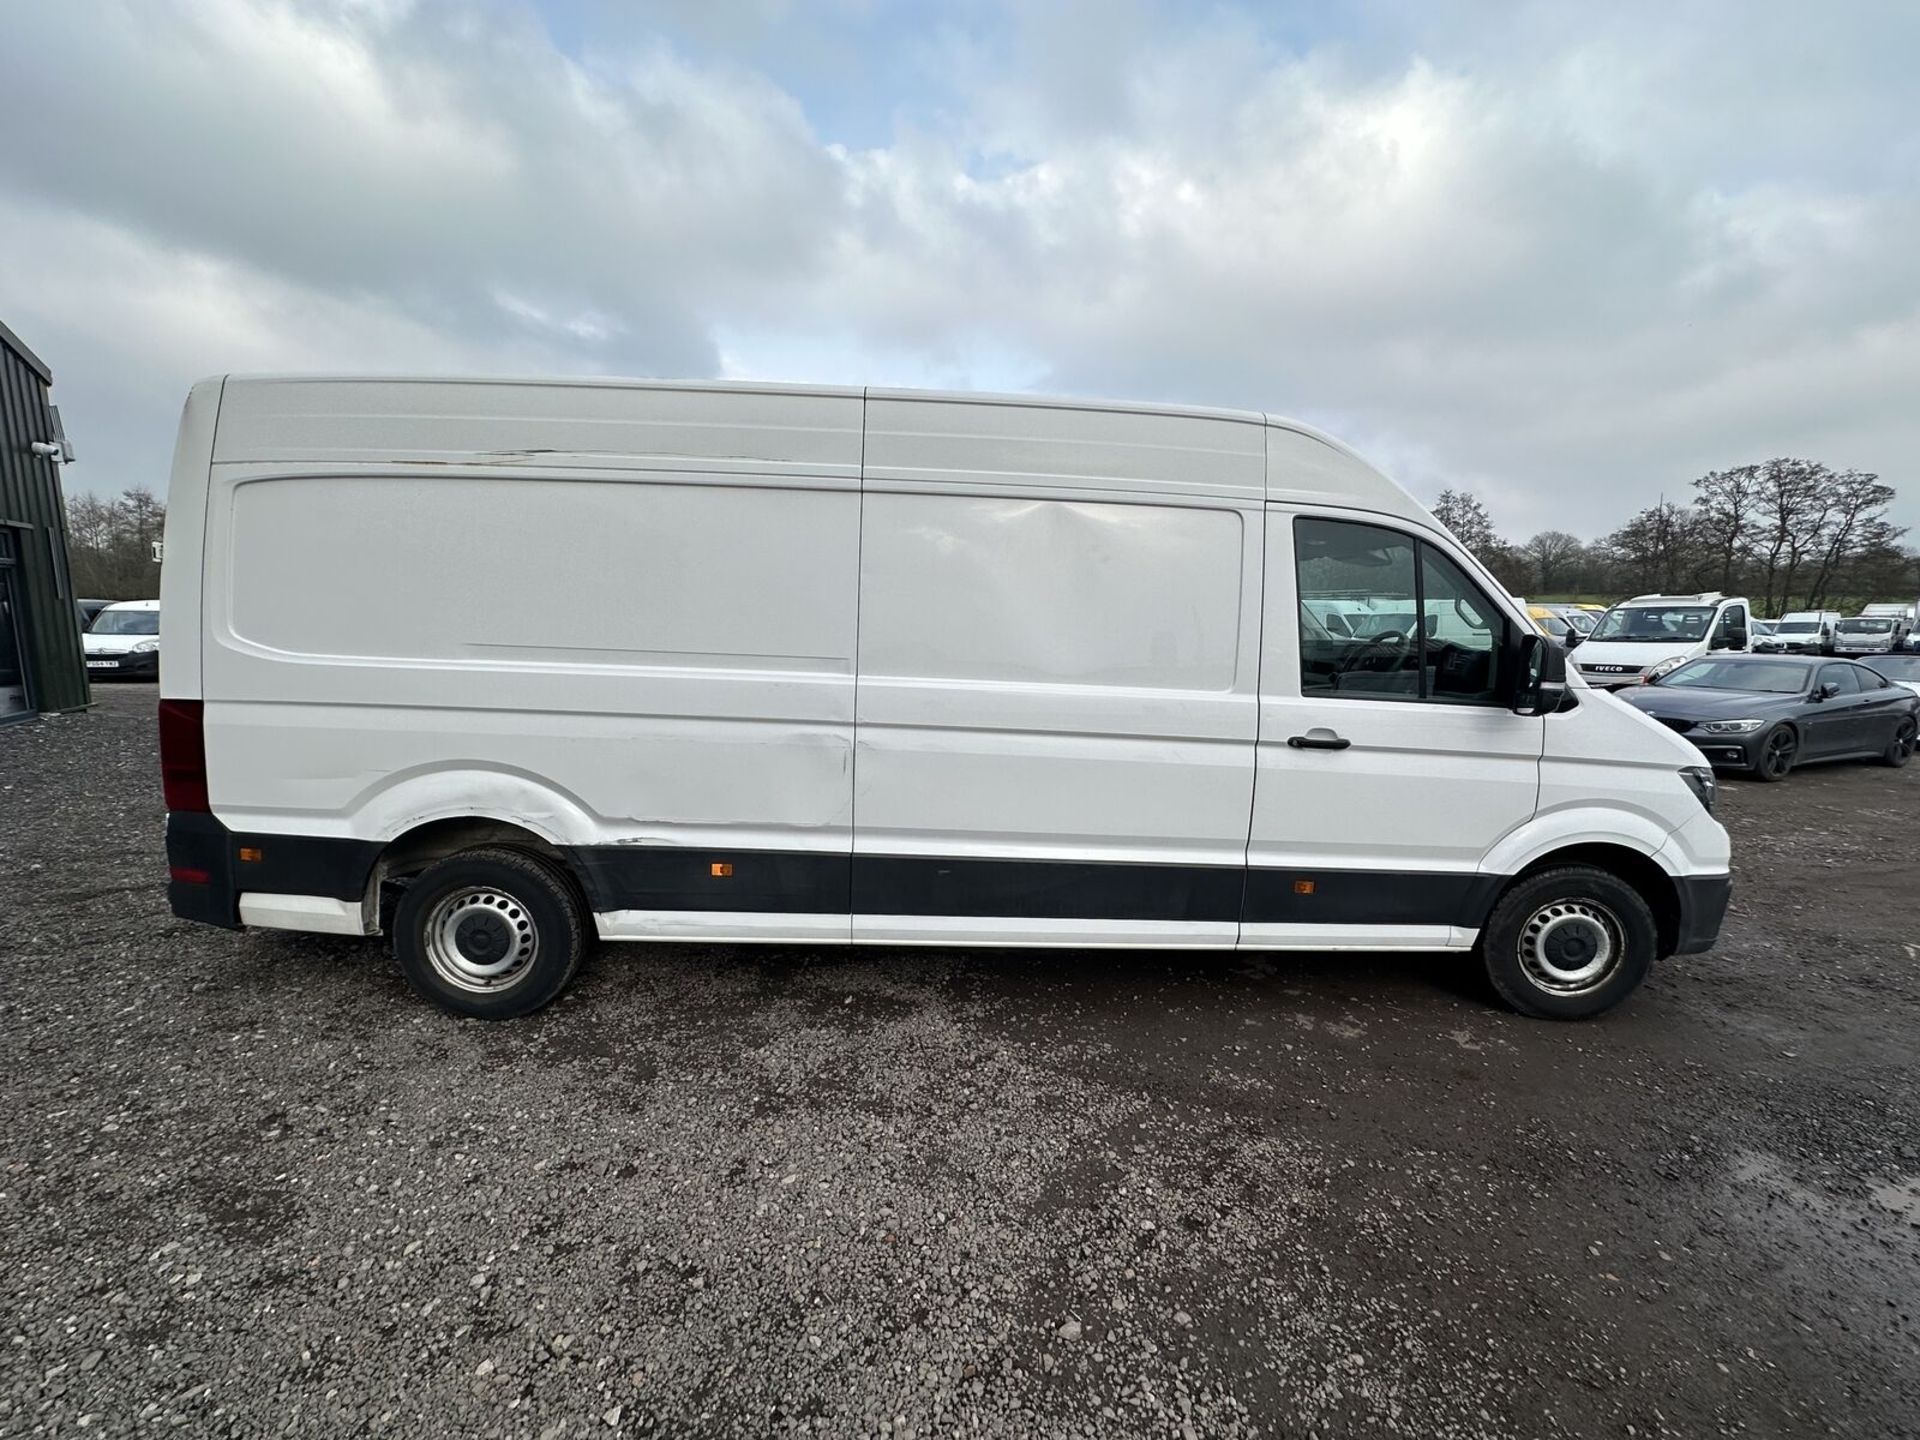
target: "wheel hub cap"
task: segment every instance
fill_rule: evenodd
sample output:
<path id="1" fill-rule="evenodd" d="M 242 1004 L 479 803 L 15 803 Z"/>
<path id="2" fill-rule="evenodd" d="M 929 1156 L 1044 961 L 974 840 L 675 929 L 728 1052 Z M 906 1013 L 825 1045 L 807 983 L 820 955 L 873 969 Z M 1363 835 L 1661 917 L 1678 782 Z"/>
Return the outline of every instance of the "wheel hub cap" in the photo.
<path id="1" fill-rule="evenodd" d="M 524 906 L 513 896 L 495 889 L 464 889 L 442 898 L 431 910 L 425 926 L 425 948 L 429 962 L 440 977 L 457 988 L 478 994 L 501 990 L 519 982 L 538 954 L 538 938 Z"/>
<path id="2" fill-rule="evenodd" d="M 1542 988 L 1559 994 L 1579 994 L 1601 986 L 1619 965 L 1625 943 L 1617 919 L 1604 907 L 1589 900 L 1557 901 L 1537 909 L 1524 925 L 1520 939 L 1521 960 L 1531 979 Z"/>

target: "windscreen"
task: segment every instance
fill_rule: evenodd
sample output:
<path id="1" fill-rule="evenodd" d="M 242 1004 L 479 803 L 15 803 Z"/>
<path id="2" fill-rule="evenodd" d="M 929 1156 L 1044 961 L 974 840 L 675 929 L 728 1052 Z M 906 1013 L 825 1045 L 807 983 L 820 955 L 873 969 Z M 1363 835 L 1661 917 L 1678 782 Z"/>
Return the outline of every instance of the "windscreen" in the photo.
<path id="1" fill-rule="evenodd" d="M 121 610 L 105 609 L 98 614 L 89 628 L 90 632 L 98 634 L 156 636 L 159 632 L 159 612 L 155 610 Z"/>
<path id="2" fill-rule="evenodd" d="M 1920 655 L 1886 655 L 1871 657 L 1870 668 L 1890 679 L 1902 681 L 1920 680 Z"/>
<path id="3" fill-rule="evenodd" d="M 1795 619 L 1781 621 L 1776 627 L 1776 634 L 1814 634 L 1821 628 L 1817 620 Z"/>
<path id="4" fill-rule="evenodd" d="M 1863 617 L 1841 620 L 1836 628 L 1839 633 L 1879 635 L 1889 633 L 1892 628 L 1892 621 L 1886 618 Z"/>
<path id="5" fill-rule="evenodd" d="M 1779 694 L 1800 694 L 1808 689 L 1811 665 L 1789 661 L 1771 661 L 1699 659 L 1682 666 L 1655 683 L 1662 688 L 1690 688 L 1732 690 Z"/>
<path id="6" fill-rule="evenodd" d="M 1593 641 L 1675 642 L 1696 642 L 1705 638 L 1715 613 L 1714 607 L 1694 605 L 1658 606 L 1617 607 L 1607 612 L 1589 638 Z"/>

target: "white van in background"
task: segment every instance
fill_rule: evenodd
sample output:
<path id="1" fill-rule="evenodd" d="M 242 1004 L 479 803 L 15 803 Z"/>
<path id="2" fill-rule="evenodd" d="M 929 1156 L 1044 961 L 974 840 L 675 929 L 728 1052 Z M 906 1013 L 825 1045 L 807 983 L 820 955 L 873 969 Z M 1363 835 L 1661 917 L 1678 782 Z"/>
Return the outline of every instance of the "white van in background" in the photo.
<path id="1" fill-rule="evenodd" d="M 88 628 L 81 633 L 85 664 L 90 680 L 111 679 L 156 679 L 159 669 L 160 601 L 138 600 L 104 604 L 96 613 Z"/>
<path id="2" fill-rule="evenodd" d="M 1709 946 L 1729 899 L 1728 844 L 1699 752 L 1653 720 L 1565 681 L 1564 659 L 1429 513 L 1347 449 L 1303 427 L 1258 414 L 875 390 L 597 382 L 401 381 L 232 377 L 195 386 L 182 421 L 167 518 L 161 732 L 174 912 L 214 924 L 391 936 L 409 982 L 450 1011 L 500 1018 L 534 1011 L 563 988 L 591 939 L 1474 951 L 1505 1001 L 1532 1015 L 1582 1018 L 1623 999 L 1659 957 Z"/>
<path id="3" fill-rule="evenodd" d="M 1833 654 L 1835 630 L 1843 617 L 1838 611 L 1805 611 L 1787 613 L 1775 624 L 1773 632 L 1755 647 L 1759 651 L 1769 653 Z"/>
<path id="4" fill-rule="evenodd" d="M 1718 651 L 1748 651 L 1750 643 L 1750 603 L 1743 597 L 1729 597 L 1717 592 L 1682 595 L 1645 594 L 1616 604 L 1605 613 L 1587 637 L 1576 667 L 1588 683 L 1609 690 L 1653 681 L 1693 659 Z"/>

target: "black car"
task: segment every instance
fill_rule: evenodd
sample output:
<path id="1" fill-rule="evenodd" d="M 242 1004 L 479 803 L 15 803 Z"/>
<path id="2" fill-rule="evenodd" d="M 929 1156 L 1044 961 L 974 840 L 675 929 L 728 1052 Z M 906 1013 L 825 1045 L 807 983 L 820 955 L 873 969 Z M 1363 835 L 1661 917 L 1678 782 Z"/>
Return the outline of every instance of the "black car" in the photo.
<path id="1" fill-rule="evenodd" d="M 1765 781 L 1779 781 L 1797 764 L 1873 757 L 1891 766 L 1903 766 L 1913 753 L 1920 728 L 1920 696 L 1863 665 L 1848 661 L 1776 656 L 1736 655 L 1694 659 L 1651 684 L 1615 693 L 1692 741 L 1714 767 L 1744 770 Z"/>

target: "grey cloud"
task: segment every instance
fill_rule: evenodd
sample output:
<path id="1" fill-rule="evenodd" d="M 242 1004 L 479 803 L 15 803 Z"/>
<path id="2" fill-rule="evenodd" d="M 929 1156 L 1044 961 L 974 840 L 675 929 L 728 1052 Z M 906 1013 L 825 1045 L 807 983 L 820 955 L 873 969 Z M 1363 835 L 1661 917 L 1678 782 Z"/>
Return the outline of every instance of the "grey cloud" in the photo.
<path id="1" fill-rule="evenodd" d="M 641 30 L 629 10 L 560 48 L 535 12 L 434 0 L 339 0 L 294 7 L 258 0 L 11 6 L 0 21 L 0 120 L 33 126 L 35 145 L 0 147 L 0 245 L 27 260 L 0 275 L 0 307 L 60 368 L 62 392 L 99 427 L 108 461 L 74 477 L 111 487 L 138 454 L 162 459 L 177 397 L 195 371 L 259 366 L 711 374 L 726 364 L 846 368 L 848 354 L 966 379 L 1287 410 L 1351 435 L 1428 495 L 1447 483 L 1480 488 L 1507 529 L 1601 529 L 1706 469 L 1791 450 L 1903 479 L 1920 457 L 1920 273 L 1909 238 L 1920 218 L 1920 131 L 1903 68 L 1920 12 L 1867 5 L 1820 18 L 1774 6 L 1367 7 L 1347 34 L 1305 40 L 1276 33 L 1260 12 L 1151 4 L 964 7 L 860 71 L 850 50 L 864 6 L 669 7 L 686 50 Z M 783 84 L 871 86 L 879 65 L 906 67 L 884 91 L 935 97 L 886 121 L 884 144 L 835 145 Z"/>

